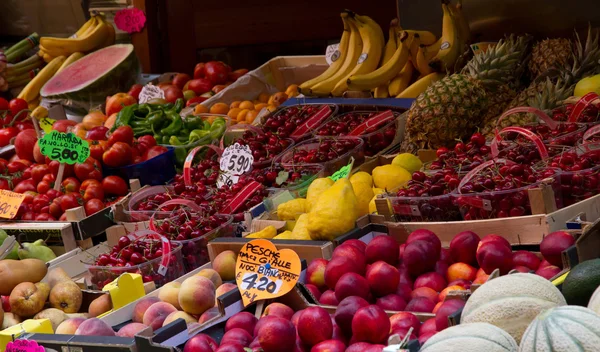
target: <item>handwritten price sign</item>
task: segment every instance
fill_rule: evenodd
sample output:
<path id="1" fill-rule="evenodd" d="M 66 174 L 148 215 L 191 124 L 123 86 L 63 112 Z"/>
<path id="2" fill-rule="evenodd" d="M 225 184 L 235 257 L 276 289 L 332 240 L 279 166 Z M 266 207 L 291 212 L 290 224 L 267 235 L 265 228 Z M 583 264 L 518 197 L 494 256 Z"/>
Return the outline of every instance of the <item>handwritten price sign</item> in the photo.
<path id="1" fill-rule="evenodd" d="M 38 141 L 41 153 L 52 160 L 56 160 L 62 163 L 72 164 L 79 163 L 84 163 L 86 159 L 90 156 L 90 151 L 88 142 L 70 132 L 64 133 L 56 131 L 52 131 L 51 133 L 45 134 L 43 138 Z"/>
<path id="2" fill-rule="evenodd" d="M 25 198 L 26 194 L 17 193 L 6 190 L 0 190 L 0 218 L 12 219 L 17 213 L 20 206 Z"/>
<path id="3" fill-rule="evenodd" d="M 246 243 L 238 255 L 236 267 L 236 282 L 241 294 L 244 307 L 258 300 L 269 299 L 282 296 L 291 291 L 298 281 L 301 270 L 301 264 L 298 256 L 292 249 L 287 249 L 277 250 L 275 246 L 270 241 L 263 239 L 257 239 Z"/>
<path id="4" fill-rule="evenodd" d="M 239 143 L 235 143 L 224 150 L 220 160 L 220 169 L 233 175 L 241 175 L 251 170 L 254 158 L 248 145 L 240 145 Z"/>

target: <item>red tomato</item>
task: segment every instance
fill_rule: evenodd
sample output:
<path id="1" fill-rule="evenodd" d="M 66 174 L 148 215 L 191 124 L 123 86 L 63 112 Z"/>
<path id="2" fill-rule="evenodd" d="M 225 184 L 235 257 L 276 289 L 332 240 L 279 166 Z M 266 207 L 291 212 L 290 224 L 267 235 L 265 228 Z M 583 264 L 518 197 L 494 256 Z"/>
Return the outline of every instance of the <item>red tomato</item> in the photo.
<path id="1" fill-rule="evenodd" d="M 69 177 L 74 176 L 74 165 L 66 164 L 64 164 L 64 166 L 63 179 Z M 53 160 L 48 163 L 49 166 L 53 175 L 57 176 L 60 165 L 59 161 Z"/>
<path id="2" fill-rule="evenodd" d="M 118 167 L 122 166 L 129 165 L 132 159 L 132 148 L 128 144 L 121 142 L 115 142 L 103 155 L 102 160 L 104 164 L 110 167 Z"/>
<path id="3" fill-rule="evenodd" d="M 105 151 L 106 142 L 104 141 L 92 141 L 89 143 L 90 149 L 90 157 L 91 157 L 97 160 L 102 160 L 102 156 Z"/>
<path id="4" fill-rule="evenodd" d="M 63 195 L 63 193 L 57 190 L 51 189 L 47 191 L 46 194 L 49 198 L 49 199 L 54 200 L 54 199 Z"/>
<path id="5" fill-rule="evenodd" d="M 12 138 L 16 137 L 19 132 L 18 128 L 12 127 L 7 127 L 0 129 L 0 147 L 2 147 L 7 146 Z"/>
<path id="6" fill-rule="evenodd" d="M 126 106 L 132 105 L 137 103 L 137 99 L 132 96 L 125 93 L 118 93 L 106 99 L 106 116 L 110 116 L 114 113 L 118 113 Z"/>
<path id="7" fill-rule="evenodd" d="M 52 188 L 51 183 L 50 183 L 46 181 L 42 181 L 37 184 L 37 189 L 36 187 L 37 192 L 41 194 L 45 194 Z"/>
<path id="8" fill-rule="evenodd" d="M 21 220 L 30 221 L 34 221 L 37 215 L 37 214 L 31 211 L 27 211 L 21 216 Z"/>
<path id="9" fill-rule="evenodd" d="M 201 63 L 203 62 L 196 64 L 196 65 L 194 69 L 194 79 L 200 78 L 204 78 L 206 74 L 205 65 L 205 63 Z"/>
<path id="10" fill-rule="evenodd" d="M 228 78 L 229 80 L 234 82 L 242 76 L 249 72 L 249 70 L 247 69 L 238 69 L 228 74 Z"/>
<path id="11" fill-rule="evenodd" d="M 41 194 L 37 194 L 39 195 L 35 196 L 32 204 L 32 208 L 34 212 L 40 213 L 42 208 L 50 205 L 50 200 L 48 196 Z"/>
<path id="12" fill-rule="evenodd" d="M 65 193 L 74 193 L 79 192 L 80 186 L 81 184 L 77 178 L 73 177 L 69 177 L 62 181 L 61 186 L 61 190 L 62 188 Z"/>
<path id="13" fill-rule="evenodd" d="M 69 209 L 75 208 L 83 204 L 83 202 L 79 194 L 77 193 L 71 193 L 61 196 L 60 198 L 60 206 L 63 212 L 64 212 Z"/>
<path id="14" fill-rule="evenodd" d="M 156 141 L 154 137 L 150 135 L 144 135 L 146 136 L 142 136 L 137 139 L 137 142 L 141 144 L 145 144 L 147 148 L 149 148 L 157 145 Z"/>
<path id="15" fill-rule="evenodd" d="M 8 162 L 6 159 L 0 158 L 0 173 L 4 173 L 5 172 L 7 168 Z"/>
<path id="16" fill-rule="evenodd" d="M 120 196 L 124 196 L 128 193 L 128 189 L 127 185 L 123 179 L 117 176 L 106 176 L 102 181 L 102 187 L 104 190 L 105 194 Z"/>
<path id="17" fill-rule="evenodd" d="M 127 94 L 133 97 L 137 100 L 139 100 L 139 95 L 143 87 L 141 84 L 133 84 Z"/>
<path id="18" fill-rule="evenodd" d="M 15 126 L 19 131 L 22 131 L 28 129 L 34 129 L 33 125 L 31 122 L 27 121 L 23 121 L 16 123 Z"/>
<path id="19" fill-rule="evenodd" d="M 68 127 L 74 127 L 77 123 L 74 121 L 64 119 L 66 120 L 58 120 L 52 124 L 52 129 L 57 131 L 60 132 L 67 132 Z"/>
<path id="20" fill-rule="evenodd" d="M 80 187 L 80 191 L 84 191 L 89 187 L 101 187 L 102 185 L 100 181 L 102 180 L 90 179 L 86 179 L 88 180 L 83 181 Z"/>
<path id="21" fill-rule="evenodd" d="M 93 198 L 104 199 L 104 192 L 101 186 L 100 187 L 94 186 L 92 187 L 87 187 L 85 191 L 83 191 L 83 197 L 84 201 L 88 201 Z"/>
<path id="22" fill-rule="evenodd" d="M 24 193 L 28 191 L 35 192 L 36 192 L 37 189 L 36 184 L 32 179 L 28 179 L 20 182 L 14 187 L 13 191 L 17 193 Z"/>
<path id="23" fill-rule="evenodd" d="M 208 99 L 207 97 L 195 97 L 191 99 L 189 99 L 186 103 L 186 107 L 191 105 L 194 104 L 198 104 Z"/>
<path id="24" fill-rule="evenodd" d="M 107 133 L 109 130 L 107 127 L 103 126 L 96 126 L 98 127 L 94 127 L 88 131 L 86 135 L 86 139 L 93 140 L 106 140 L 107 138 Z"/>
<path id="25" fill-rule="evenodd" d="M 134 134 L 133 129 L 129 126 L 121 126 L 116 129 L 109 137 L 108 142 L 108 146 L 112 146 L 115 142 L 122 142 L 131 145 L 133 144 Z"/>
<path id="26" fill-rule="evenodd" d="M 16 153 L 20 159 L 28 160 L 33 162 L 34 160 L 33 150 L 34 146 L 37 141 L 37 135 L 34 129 L 30 129 L 19 132 L 16 137 L 14 144 Z"/>
<path id="27" fill-rule="evenodd" d="M 28 165 L 20 161 L 12 161 L 7 164 L 8 173 L 13 174 L 20 171 L 23 171 L 28 168 Z"/>
<path id="28" fill-rule="evenodd" d="M 9 102 L 5 99 L 1 97 L 0 98 L 0 111 L 4 111 L 9 110 Z"/>
<path id="29" fill-rule="evenodd" d="M 11 190 L 11 188 L 8 179 L 4 178 L 0 178 L 0 189 L 3 190 Z"/>
<path id="30" fill-rule="evenodd" d="M 37 221 L 56 221 L 56 220 L 51 214 L 47 213 L 42 213 L 38 215 L 37 215 L 34 220 Z"/>
<path id="31" fill-rule="evenodd" d="M 168 149 L 166 147 L 162 146 L 154 146 L 147 150 L 143 157 L 144 160 L 148 160 L 153 158 L 168 151 Z"/>
<path id="32" fill-rule="evenodd" d="M 24 110 L 28 109 L 28 103 L 24 99 L 17 98 L 13 99 L 9 102 L 9 108 L 13 116 Z M 24 113 L 20 115 L 20 119 L 24 119 L 27 115 Z"/>
<path id="33" fill-rule="evenodd" d="M 74 171 L 77 178 L 82 182 L 88 179 L 94 179 L 100 181 L 102 178 L 102 172 L 101 165 L 99 161 L 90 157 L 83 163 L 76 163 L 74 167 Z"/>
<path id="34" fill-rule="evenodd" d="M 57 177 L 53 174 L 51 173 L 43 176 L 42 181 L 45 181 L 51 183 L 51 184 L 55 182 L 56 178 Z"/>
<path id="35" fill-rule="evenodd" d="M 91 199 L 89 199 L 85 204 L 84 208 L 87 216 L 89 216 L 102 210 L 105 208 L 105 204 L 103 203 L 101 199 L 95 198 Z"/>
<path id="36" fill-rule="evenodd" d="M 165 89 L 164 93 L 165 95 L 165 100 L 170 103 L 175 103 L 177 99 L 185 97 L 183 95 L 183 91 L 179 88 L 176 86 L 170 86 L 169 88 Z"/>
<path id="37" fill-rule="evenodd" d="M 214 84 L 223 84 L 227 82 L 229 70 L 228 66 L 221 62 L 215 61 L 211 61 L 205 64 L 206 77 Z"/>
<path id="38" fill-rule="evenodd" d="M 42 181 L 43 177 L 46 175 L 51 173 L 50 167 L 48 165 L 44 164 L 37 164 L 32 167 L 31 174 L 32 179 L 37 183 L 41 181 Z"/>
<path id="39" fill-rule="evenodd" d="M 179 88 L 181 90 L 182 90 L 187 82 L 191 80 L 191 78 L 188 74 L 182 73 L 178 73 L 173 79 L 172 84 Z"/>
<path id="40" fill-rule="evenodd" d="M 205 78 L 198 78 L 190 81 L 189 81 L 188 85 L 188 89 L 193 91 L 197 94 L 195 95 L 200 95 L 210 91 L 214 85 L 211 81 Z"/>
<path id="41" fill-rule="evenodd" d="M 23 202 L 23 203 L 28 204 L 32 204 L 34 197 L 38 194 L 34 191 L 28 191 L 24 192 L 25 196 Z"/>
<path id="42" fill-rule="evenodd" d="M 64 213 L 64 212 L 61 206 L 62 196 L 60 196 L 53 199 L 49 207 L 49 212 L 53 217 L 58 218 Z"/>

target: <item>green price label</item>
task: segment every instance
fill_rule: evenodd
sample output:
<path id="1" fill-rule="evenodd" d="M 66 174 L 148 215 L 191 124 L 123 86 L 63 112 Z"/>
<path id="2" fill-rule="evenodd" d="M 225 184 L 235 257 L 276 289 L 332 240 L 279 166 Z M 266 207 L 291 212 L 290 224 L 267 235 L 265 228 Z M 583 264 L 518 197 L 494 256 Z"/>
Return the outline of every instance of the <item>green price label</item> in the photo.
<path id="1" fill-rule="evenodd" d="M 332 175 L 328 177 L 335 181 L 336 181 L 343 178 L 348 178 L 348 176 L 349 176 L 353 166 L 354 160 L 352 157 L 349 164 L 342 167 Z"/>
<path id="2" fill-rule="evenodd" d="M 48 157 L 52 160 L 56 160 L 62 163 L 72 164 L 79 163 L 84 163 L 86 159 L 90 156 L 90 151 L 88 142 L 70 132 L 64 133 L 56 131 L 52 131 L 51 133 L 47 133 L 38 143 L 42 154 Z"/>

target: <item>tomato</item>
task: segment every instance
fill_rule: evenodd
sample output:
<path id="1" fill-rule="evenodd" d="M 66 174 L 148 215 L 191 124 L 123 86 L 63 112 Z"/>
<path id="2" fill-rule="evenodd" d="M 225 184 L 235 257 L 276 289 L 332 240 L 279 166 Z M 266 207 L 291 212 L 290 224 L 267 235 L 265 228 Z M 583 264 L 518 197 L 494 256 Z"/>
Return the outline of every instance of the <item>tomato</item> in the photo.
<path id="1" fill-rule="evenodd" d="M 206 74 L 205 65 L 206 64 L 202 62 L 197 64 L 196 65 L 194 69 L 194 79 L 199 78 L 204 78 Z"/>
<path id="2" fill-rule="evenodd" d="M 20 131 L 26 130 L 29 129 L 34 129 L 34 127 L 32 123 L 28 121 L 22 121 L 17 123 L 13 126 L 15 127 Z"/>
<path id="3" fill-rule="evenodd" d="M 10 184 L 8 179 L 4 177 L 0 178 L 0 189 L 3 190 L 11 190 Z"/>
<path id="4" fill-rule="evenodd" d="M 176 86 L 171 86 L 164 91 L 165 96 L 165 100 L 166 100 L 170 103 L 175 103 L 177 99 L 185 97 L 183 95 L 183 91 L 179 88 Z"/>
<path id="5" fill-rule="evenodd" d="M 101 186 L 91 186 L 86 188 L 86 189 L 83 193 L 83 197 L 84 201 L 88 201 L 93 198 L 104 199 L 104 192 Z"/>
<path id="6" fill-rule="evenodd" d="M 184 89 L 183 88 L 185 85 L 191 78 L 188 74 L 182 73 L 180 73 L 174 76 L 172 83 L 174 85 L 180 89 Z"/>
<path id="7" fill-rule="evenodd" d="M 189 80 L 188 86 L 189 90 L 193 90 L 195 94 L 200 95 L 210 91 L 214 85 L 211 81 L 206 78 L 197 78 L 190 81 Z"/>
<path id="8" fill-rule="evenodd" d="M 228 74 L 228 79 L 233 82 L 234 82 L 242 76 L 249 72 L 249 70 L 247 69 L 238 69 Z"/>
<path id="9" fill-rule="evenodd" d="M 16 98 L 12 99 L 9 103 L 9 107 L 10 111 L 13 116 L 17 114 L 23 110 L 27 110 L 28 108 L 28 103 L 24 99 Z M 23 119 L 28 116 L 24 113 L 20 115 L 20 119 Z"/>
<path id="10" fill-rule="evenodd" d="M 25 193 L 24 191 L 25 197 L 23 201 L 23 202 L 27 204 L 32 204 L 34 198 L 37 194 L 37 192 L 33 191 L 26 191 Z"/>
<path id="11" fill-rule="evenodd" d="M 14 174 L 20 171 L 23 171 L 28 168 L 28 164 L 27 166 L 25 163 L 18 161 L 12 161 L 7 164 L 8 173 L 9 172 L 10 174 Z"/>
<path id="12" fill-rule="evenodd" d="M 98 126 L 91 129 L 87 132 L 86 139 L 95 140 L 106 140 L 107 138 L 107 133 L 110 129 L 104 126 Z"/>
<path id="13" fill-rule="evenodd" d="M 136 164 L 135 160 L 137 159 L 146 152 L 149 148 L 145 143 L 140 143 L 136 141 L 133 146 L 132 151 L 133 151 L 132 156 L 133 160 L 134 160 L 133 164 Z"/>
<path id="14" fill-rule="evenodd" d="M 116 129 L 109 137 L 108 142 L 108 146 L 112 146 L 115 142 L 122 142 L 132 146 L 134 138 L 133 129 L 129 126 L 121 126 Z"/>
<path id="15" fill-rule="evenodd" d="M 75 208 L 81 206 L 83 203 L 81 198 L 79 194 L 77 193 L 70 193 L 60 197 L 60 206 L 63 212 L 64 212 L 69 209 Z"/>
<path id="16" fill-rule="evenodd" d="M 84 206 L 85 211 L 87 216 L 89 216 L 102 210 L 105 208 L 105 204 L 103 203 L 101 199 L 95 198 L 94 198 L 87 201 Z"/>
<path id="17" fill-rule="evenodd" d="M 74 193 L 79 192 L 80 186 L 81 185 L 78 179 L 74 177 L 69 177 L 65 179 L 64 179 L 61 184 L 61 190 L 62 188 L 65 193 Z"/>
<path id="18" fill-rule="evenodd" d="M 69 177 L 74 176 L 74 165 L 66 164 L 64 164 L 63 179 Z M 53 160 L 48 163 L 50 168 L 53 175 L 57 176 L 60 165 L 59 161 Z"/>
<path id="19" fill-rule="evenodd" d="M 42 194 L 46 194 L 52 187 L 51 183 L 46 181 L 42 181 L 37 184 L 37 188 L 36 189 L 38 193 Z"/>
<path id="20" fill-rule="evenodd" d="M 84 117 L 81 122 L 85 129 L 90 130 L 94 128 L 94 127 L 103 126 L 103 125 L 107 118 L 102 112 L 98 111 L 93 111 L 84 116 Z"/>
<path id="21" fill-rule="evenodd" d="M 36 220 L 35 219 L 37 215 L 37 214 L 31 211 L 27 211 L 21 216 L 21 220 L 30 221 Z"/>
<path id="22" fill-rule="evenodd" d="M 102 185 L 100 181 L 95 179 L 88 179 L 84 181 L 83 181 L 80 187 L 80 191 L 84 191 L 89 187 L 101 187 Z"/>
<path id="23" fill-rule="evenodd" d="M 90 157 L 91 157 L 97 160 L 102 160 L 102 156 L 105 151 L 106 142 L 104 141 L 92 141 L 89 143 L 90 149 Z"/>
<path id="24" fill-rule="evenodd" d="M 48 196 L 42 194 L 38 194 L 38 195 L 34 197 L 32 204 L 32 208 L 34 212 L 40 213 L 42 208 L 47 206 L 51 204 L 49 197 L 46 197 Z"/>
<path id="25" fill-rule="evenodd" d="M 8 161 L 6 159 L 0 158 L 0 173 L 4 173 L 7 169 Z"/>
<path id="26" fill-rule="evenodd" d="M 52 128 L 52 129 L 57 131 L 60 132 L 67 132 L 67 131 L 69 127 L 73 127 L 78 123 L 76 122 L 71 120 L 67 120 L 65 119 L 63 120 L 58 120 L 53 123 Z"/>
<path id="27" fill-rule="evenodd" d="M 41 152 L 38 141 L 36 142 L 34 146 L 33 152 L 34 158 L 36 163 L 41 164 L 45 164 L 46 162 L 46 156 L 42 155 Z"/>
<path id="28" fill-rule="evenodd" d="M 106 176 L 102 181 L 102 187 L 104 190 L 105 194 L 120 196 L 124 196 L 128 193 L 128 189 L 127 185 L 124 180 L 120 177 L 116 176 Z"/>
<path id="29" fill-rule="evenodd" d="M 52 201 L 49 207 L 49 212 L 52 216 L 56 218 L 60 217 L 63 213 L 64 212 L 61 206 L 62 196 L 61 196 L 52 200 Z"/>
<path id="30" fill-rule="evenodd" d="M 52 188 L 53 189 L 49 189 L 46 193 L 46 196 L 48 196 L 50 200 L 54 200 L 54 199 L 59 197 L 63 195 L 63 193 L 57 190 L 55 190 Z"/>
<path id="31" fill-rule="evenodd" d="M 33 149 L 35 144 L 37 141 L 37 135 L 34 129 L 30 129 L 19 132 L 16 137 L 14 144 L 16 153 L 20 159 L 26 159 L 24 160 L 34 161 Z"/>
<path id="32" fill-rule="evenodd" d="M 126 106 L 132 105 L 137 103 L 137 99 L 125 93 L 118 93 L 106 99 L 106 116 L 110 116 L 114 113 L 118 113 Z"/>
<path id="33" fill-rule="evenodd" d="M 117 142 L 108 149 L 108 150 L 103 153 L 102 160 L 104 164 L 110 167 L 118 167 L 122 166 L 129 165 L 132 159 L 132 148 L 128 144 L 121 142 Z"/>
<path id="34" fill-rule="evenodd" d="M 67 221 L 66 213 L 64 213 L 60 216 L 59 221 Z"/>
<path id="35" fill-rule="evenodd" d="M 144 160 L 148 160 L 153 158 L 168 151 L 168 149 L 166 147 L 162 146 L 155 146 L 148 149 L 148 151 L 144 154 L 143 158 Z"/>
<path id="36" fill-rule="evenodd" d="M 149 148 L 157 145 L 157 143 L 154 137 L 150 135 L 145 135 L 140 137 L 137 140 L 138 143 L 147 145 L 146 146 L 146 148 Z"/>
<path id="37" fill-rule="evenodd" d="M 206 78 L 210 80 L 214 84 L 222 84 L 226 83 L 228 78 L 228 74 L 230 70 L 230 68 L 222 62 L 215 61 L 211 61 L 205 64 Z"/>
<path id="38" fill-rule="evenodd" d="M 53 174 L 51 173 L 43 176 L 42 181 L 48 182 L 52 184 L 53 183 L 55 182 L 56 178 L 57 177 Z"/>
<path id="39" fill-rule="evenodd" d="M 51 215 L 47 213 L 41 213 L 35 217 L 35 221 L 56 221 L 56 219 Z"/>
<path id="40" fill-rule="evenodd" d="M 37 164 L 32 167 L 31 172 L 31 176 L 32 178 L 36 183 L 42 181 L 43 177 L 47 174 L 50 174 L 51 171 L 49 166 L 45 164 Z"/>
<path id="41" fill-rule="evenodd" d="M 80 181 L 84 181 L 88 179 L 95 179 L 99 181 L 102 179 L 102 172 L 101 165 L 99 161 L 90 157 L 83 163 L 76 163 L 74 166 L 74 171 L 76 176 Z"/>
<path id="42" fill-rule="evenodd" d="M 186 101 L 186 107 L 191 105 L 194 104 L 199 104 L 204 101 L 208 99 L 208 97 L 195 97 Z"/>
<path id="43" fill-rule="evenodd" d="M 5 111 L 9 110 L 9 102 L 5 99 L 1 97 L 0 98 L 0 111 Z"/>
<path id="44" fill-rule="evenodd" d="M 139 95 L 143 87 L 141 84 L 133 84 L 127 94 L 133 97 L 137 100 L 139 100 Z"/>
<path id="45" fill-rule="evenodd" d="M 28 191 L 36 192 L 37 189 L 36 184 L 32 179 L 28 179 L 20 182 L 14 187 L 13 192 L 20 193 L 24 193 Z"/>
<path id="46" fill-rule="evenodd" d="M 85 139 L 88 131 L 83 124 L 80 123 L 75 126 L 74 127 L 71 132 L 77 136 L 82 139 Z"/>
<path id="47" fill-rule="evenodd" d="M 18 128 L 12 127 L 7 127 L 0 129 L 0 147 L 2 147 L 7 146 L 12 138 L 16 137 L 19 132 Z"/>

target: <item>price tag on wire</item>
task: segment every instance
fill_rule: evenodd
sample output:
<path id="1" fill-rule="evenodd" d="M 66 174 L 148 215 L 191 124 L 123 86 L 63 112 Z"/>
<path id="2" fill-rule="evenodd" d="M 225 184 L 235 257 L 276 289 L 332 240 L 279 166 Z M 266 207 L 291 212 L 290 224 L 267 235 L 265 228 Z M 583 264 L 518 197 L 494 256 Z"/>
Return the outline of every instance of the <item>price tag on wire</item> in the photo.
<path id="1" fill-rule="evenodd" d="M 71 164 L 80 163 L 84 163 L 86 159 L 90 156 L 90 150 L 88 142 L 70 132 L 64 133 L 56 131 L 52 131 L 51 133 L 45 134 L 43 138 L 38 141 L 41 153 L 52 160 L 56 160 L 62 163 Z"/>
<path id="2" fill-rule="evenodd" d="M 242 248 L 237 258 L 236 269 L 236 282 L 241 294 L 242 300 L 245 306 L 259 300 L 271 299 L 277 297 L 283 296 L 294 288 L 299 278 L 301 271 L 301 263 L 297 253 L 290 249 L 286 249 L 278 250 L 273 243 L 265 239 L 257 239 L 246 243 Z"/>
<path id="3" fill-rule="evenodd" d="M 140 92 L 139 97 L 139 104 L 143 104 L 152 99 L 158 98 L 163 99 L 165 98 L 164 92 L 160 87 L 156 86 L 155 87 L 152 83 L 148 83 L 148 84 L 144 86 Z"/>
<path id="4" fill-rule="evenodd" d="M 229 187 L 237 183 L 239 179 L 239 175 L 235 175 L 229 172 L 221 172 L 216 182 L 216 184 L 218 188 L 222 188 L 223 186 L 227 186 Z"/>
<path id="5" fill-rule="evenodd" d="M 19 208 L 26 196 L 25 194 L 18 193 L 5 190 L 0 190 L 0 218 L 11 219 L 17 214 Z"/>
<path id="6" fill-rule="evenodd" d="M 220 169 L 225 172 L 235 175 L 241 175 L 251 170 L 254 159 L 249 146 L 245 145 L 240 145 L 238 142 L 224 149 L 220 159 Z"/>

